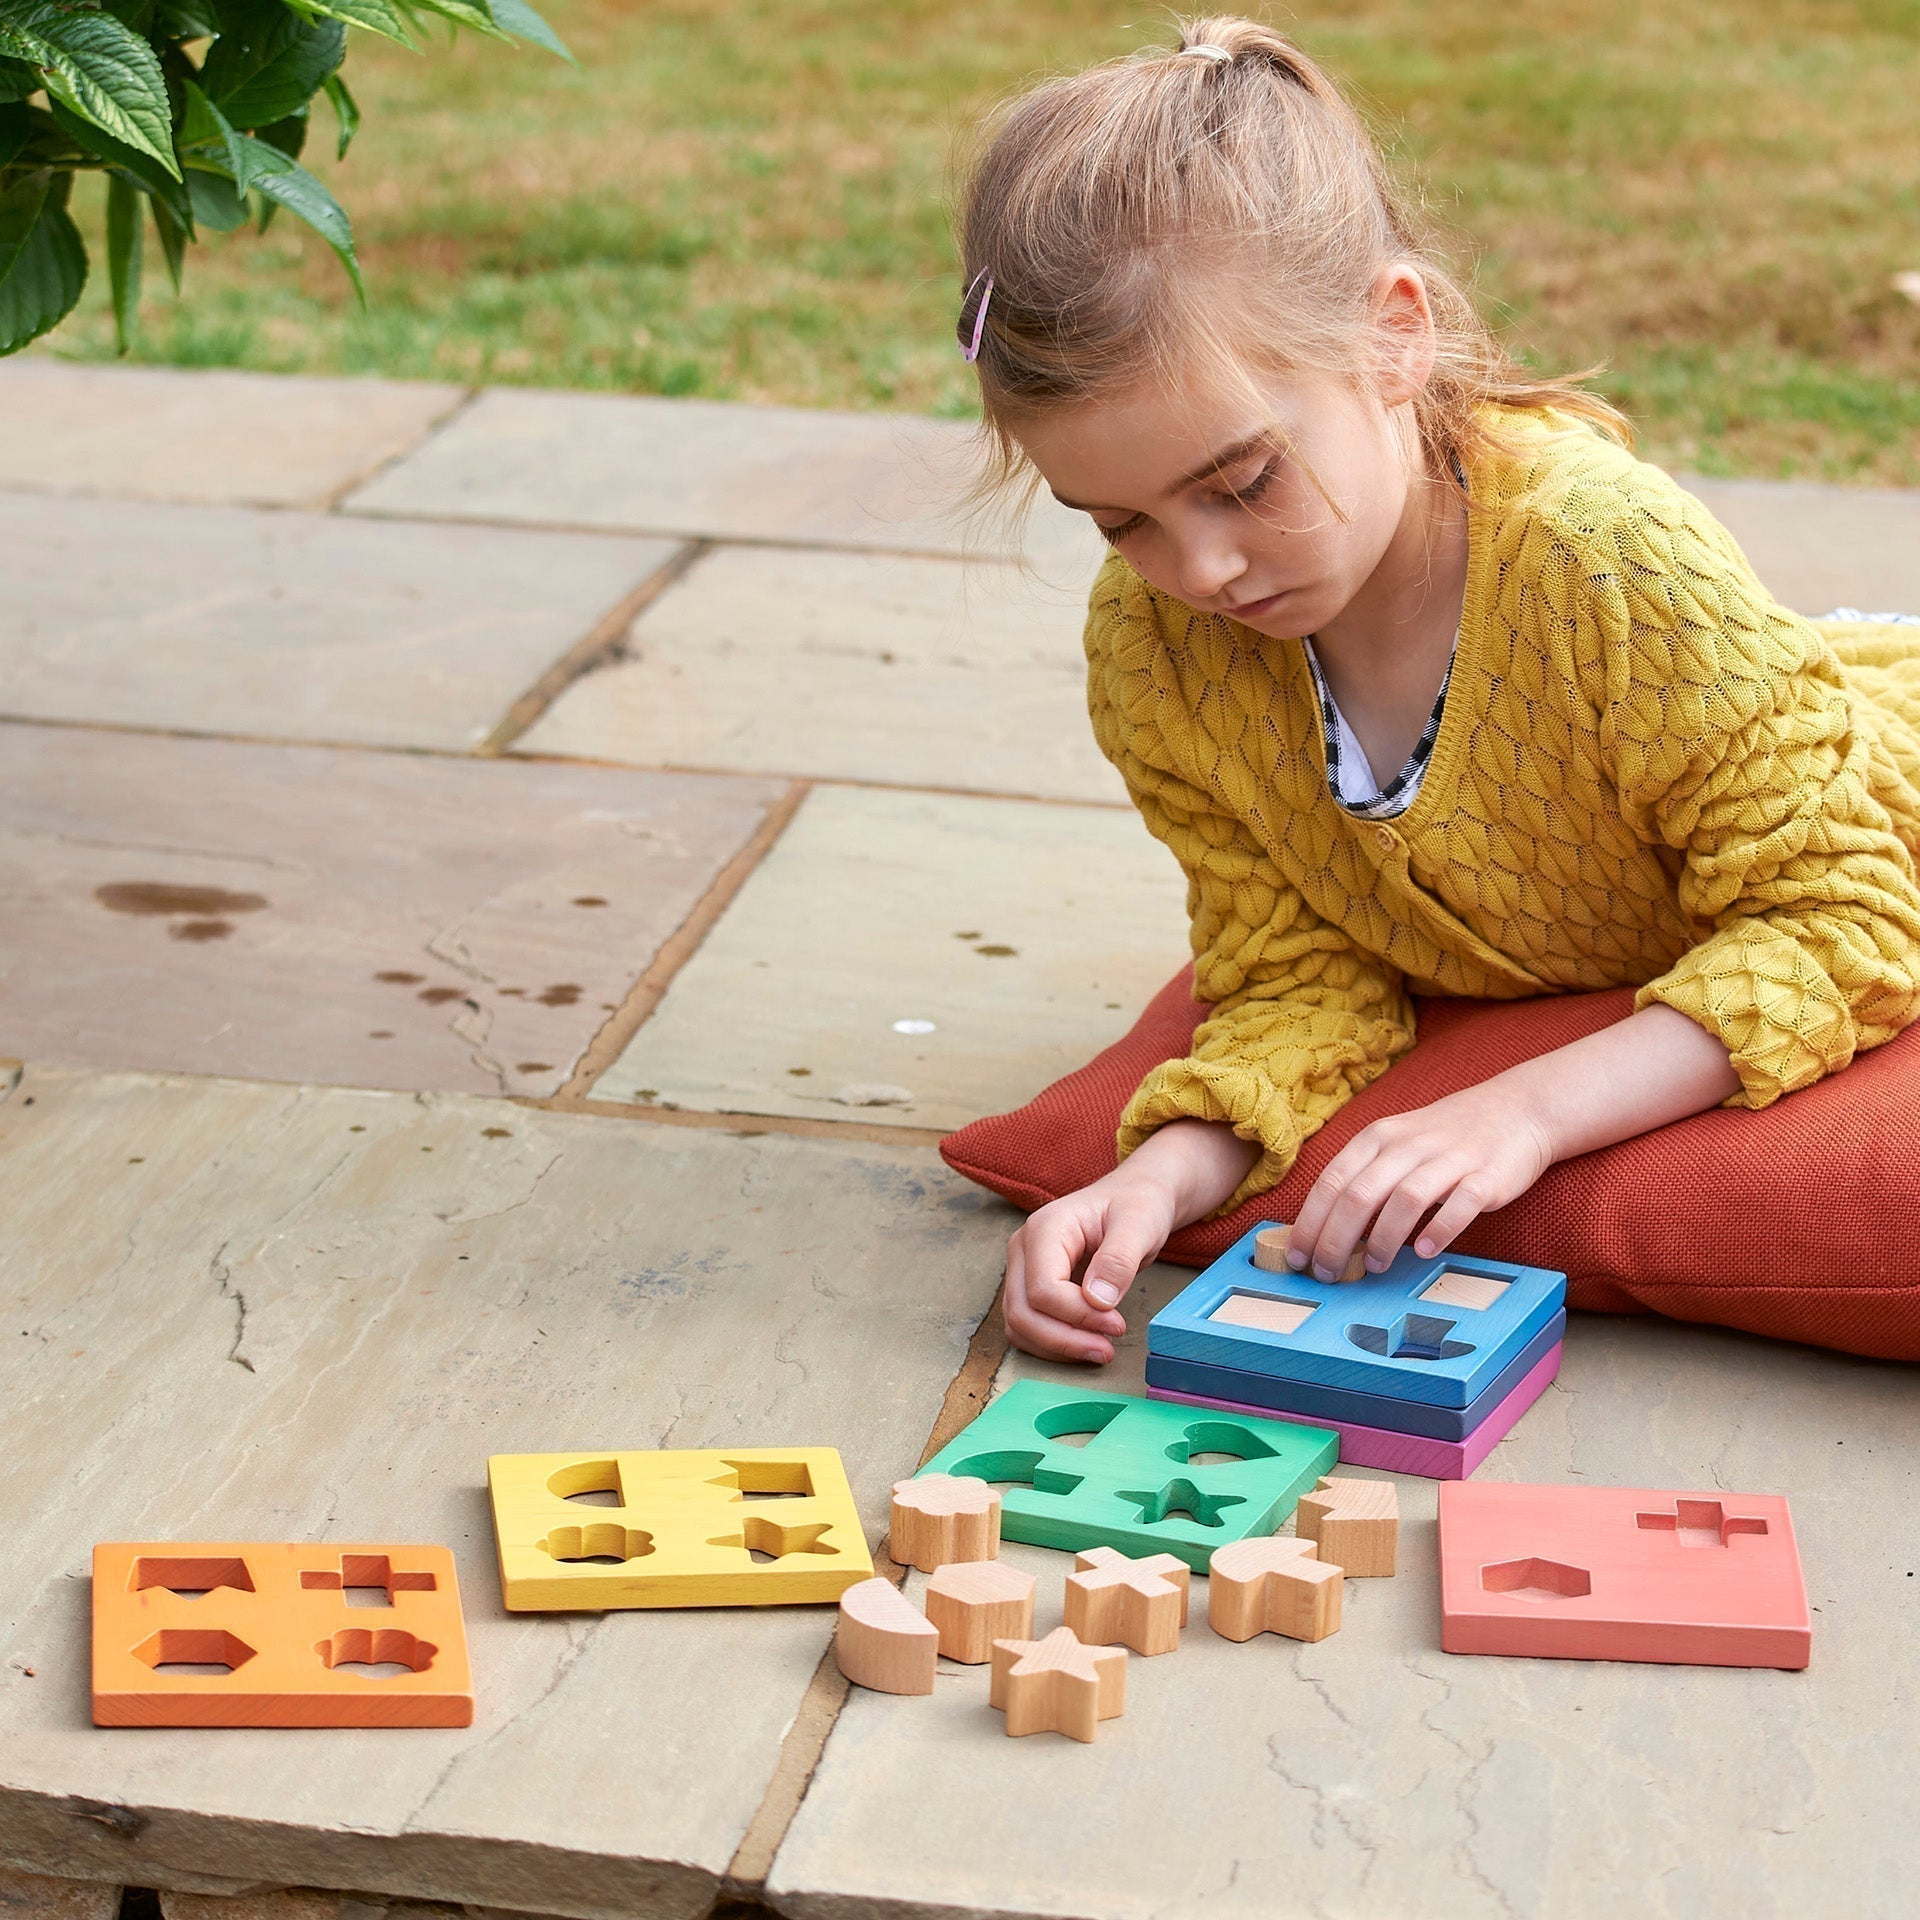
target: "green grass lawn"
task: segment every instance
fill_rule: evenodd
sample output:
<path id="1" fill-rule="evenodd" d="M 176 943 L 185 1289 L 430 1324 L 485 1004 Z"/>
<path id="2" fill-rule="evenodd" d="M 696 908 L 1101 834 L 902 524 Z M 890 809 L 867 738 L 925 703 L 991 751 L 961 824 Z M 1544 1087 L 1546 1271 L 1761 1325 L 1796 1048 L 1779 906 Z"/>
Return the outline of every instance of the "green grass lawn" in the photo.
<path id="1" fill-rule="evenodd" d="M 150 248 L 143 360 L 551 385 L 966 414 L 973 402 L 950 338 L 956 296 L 943 202 L 954 144 L 986 104 L 1033 77 L 1168 38 L 1149 10 L 1064 0 L 554 0 L 547 9 L 582 66 L 463 38 L 412 55 L 355 32 L 347 69 L 367 119 L 348 161 L 335 166 L 325 105 L 309 155 L 354 214 L 371 300 L 364 315 L 325 248 L 284 218 L 265 236 L 213 236 L 190 261 L 185 298 L 174 301 Z M 1920 264 L 1920 0 L 1315 0 L 1275 17 L 1343 77 L 1378 125 L 1518 349 L 1543 368 L 1605 363 L 1604 388 L 1635 416 L 1652 455 L 1707 471 L 1920 484 L 1920 308 L 1891 288 L 1893 274 Z M 92 359 L 112 354 L 102 272 L 57 350 Z"/>

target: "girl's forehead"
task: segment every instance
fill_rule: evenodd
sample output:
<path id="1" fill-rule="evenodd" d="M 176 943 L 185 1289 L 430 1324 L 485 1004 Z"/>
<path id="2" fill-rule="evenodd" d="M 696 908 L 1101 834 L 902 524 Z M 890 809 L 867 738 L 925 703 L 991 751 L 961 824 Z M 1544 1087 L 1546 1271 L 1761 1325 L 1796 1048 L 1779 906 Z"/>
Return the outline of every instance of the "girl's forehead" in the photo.
<path id="1" fill-rule="evenodd" d="M 1173 391 L 1156 384 L 1047 410 L 1009 423 L 1017 440 L 1054 492 L 1070 501 L 1101 504 L 1170 493 L 1205 477 L 1240 457 L 1318 440 L 1336 428 L 1352 397 L 1336 383 L 1299 376 L 1263 378 L 1256 387 L 1238 384 L 1223 390 L 1198 382 Z"/>

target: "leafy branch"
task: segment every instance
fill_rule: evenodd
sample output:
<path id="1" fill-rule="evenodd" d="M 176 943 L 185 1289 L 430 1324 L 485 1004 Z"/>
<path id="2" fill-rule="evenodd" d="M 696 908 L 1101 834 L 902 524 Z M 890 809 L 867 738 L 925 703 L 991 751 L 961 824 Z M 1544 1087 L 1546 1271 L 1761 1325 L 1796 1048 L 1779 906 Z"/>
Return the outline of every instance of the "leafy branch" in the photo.
<path id="1" fill-rule="evenodd" d="M 320 233 L 365 299 L 349 216 L 319 179 L 300 165 L 316 100 L 325 94 L 335 125 L 338 156 L 344 159 L 362 117 L 341 73 L 350 25 L 411 48 L 430 14 L 507 43 L 524 39 L 571 60 L 567 48 L 524 0 L 0 0 L 0 356 L 16 351 L 58 326 L 80 299 L 90 263 L 68 205 L 77 173 L 105 175 L 108 265 L 120 352 L 128 351 L 136 330 L 145 232 L 149 217 L 175 291 L 180 287 L 186 247 L 204 231 L 227 232 L 254 220 L 262 231 L 282 208 Z"/>

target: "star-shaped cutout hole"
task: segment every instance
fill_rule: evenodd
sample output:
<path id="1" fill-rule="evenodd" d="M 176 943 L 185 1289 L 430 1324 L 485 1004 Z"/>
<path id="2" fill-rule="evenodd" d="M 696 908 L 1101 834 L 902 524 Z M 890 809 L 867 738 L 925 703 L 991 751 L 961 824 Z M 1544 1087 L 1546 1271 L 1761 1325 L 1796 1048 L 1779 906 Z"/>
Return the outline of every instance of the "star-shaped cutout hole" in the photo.
<path id="1" fill-rule="evenodd" d="M 1208 1495 L 1189 1480 L 1183 1478 L 1170 1481 L 1157 1490 L 1119 1491 L 1116 1497 L 1139 1507 L 1143 1524 L 1157 1525 L 1172 1518 L 1185 1517 L 1204 1527 L 1220 1527 L 1226 1509 L 1245 1502 L 1245 1496 L 1230 1494 Z"/>
<path id="2" fill-rule="evenodd" d="M 777 1559 L 795 1553 L 834 1555 L 840 1551 L 837 1547 L 823 1544 L 823 1536 L 831 1530 L 831 1522 L 784 1524 L 757 1514 L 746 1520 L 740 1533 L 710 1539 L 707 1544 L 720 1547 L 744 1548 L 756 1555 Z"/>

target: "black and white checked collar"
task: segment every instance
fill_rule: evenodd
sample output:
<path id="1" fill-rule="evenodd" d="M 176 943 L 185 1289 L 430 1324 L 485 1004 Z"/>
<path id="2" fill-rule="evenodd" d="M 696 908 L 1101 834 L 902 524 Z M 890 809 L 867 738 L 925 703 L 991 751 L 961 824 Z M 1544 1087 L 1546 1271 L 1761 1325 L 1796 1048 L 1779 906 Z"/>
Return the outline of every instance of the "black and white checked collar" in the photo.
<path id="1" fill-rule="evenodd" d="M 1372 798 L 1352 802 L 1341 797 L 1341 747 L 1342 718 L 1309 640 L 1303 649 L 1320 706 L 1329 789 L 1337 804 L 1352 817 L 1370 820 L 1392 819 L 1406 812 L 1418 797 L 1441 723 L 1453 665 L 1453 656 L 1420 738 L 1399 772 Z M 1456 632 L 1453 652 L 1457 656 L 1458 636 Z"/>

